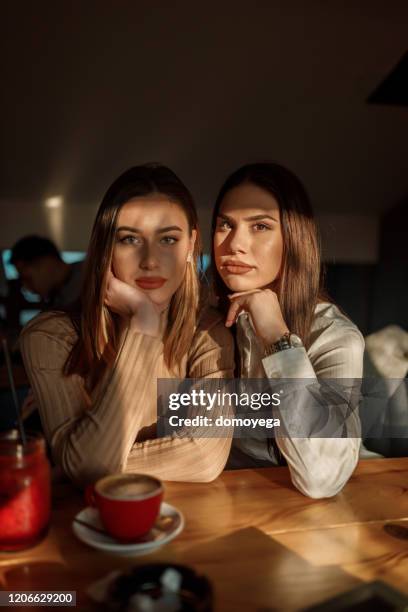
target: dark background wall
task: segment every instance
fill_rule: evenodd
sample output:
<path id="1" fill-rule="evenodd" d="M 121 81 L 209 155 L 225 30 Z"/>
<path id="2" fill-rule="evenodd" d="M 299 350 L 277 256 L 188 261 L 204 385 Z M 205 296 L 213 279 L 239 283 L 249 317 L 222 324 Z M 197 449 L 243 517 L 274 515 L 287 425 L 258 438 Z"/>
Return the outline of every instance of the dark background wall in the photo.
<path id="1" fill-rule="evenodd" d="M 110 181 L 130 164 L 160 160 L 173 168 L 190 187 L 198 203 L 207 248 L 211 207 L 222 180 L 239 165 L 252 160 L 275 159 L 287 165 L 300 176 L 309 190 L 321 227 L 329 290 L 366 333 L 391 321 L 407 325 L 402 311 L 406 292 L 406 249 L 394 250 L 398 241 L 405 246 L 406 218 L 392 211 L 408 194 L 406 147 L 408 139 L 407 107 L 367 103 L 367 99 L 407 51 L 408 4 L 404 0 L 363 2 L 268 0 L 251 3 L 241 0 L 202 3 L 182 1 L 153 3 L 146 0 L 39 0 L 6 0 L 1 4 L 0 45 L 2 94 L 0 98 L 0 248 L 7 248 L 22 235 L 33 231 L 51 236 L 62 249 L 85 249 L 97 205 Z M 58 195 L 64 200 L 61 208 L 47 209 L 45 199 Z"/>

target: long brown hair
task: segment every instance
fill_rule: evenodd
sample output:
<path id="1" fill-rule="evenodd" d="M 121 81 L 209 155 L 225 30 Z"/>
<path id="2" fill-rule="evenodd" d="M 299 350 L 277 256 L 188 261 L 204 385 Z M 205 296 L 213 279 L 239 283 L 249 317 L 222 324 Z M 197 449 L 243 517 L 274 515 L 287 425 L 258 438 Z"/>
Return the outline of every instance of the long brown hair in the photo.
<path id="1" fill-rule="evenodd" d="M 251 183 L 270 193 L 276 200 L 279 206 L 283 241 L 283 254 L 281 267 L 275 287 L 284 319 L 290 331 L 299 335 L 307 347 L 315 308 L 319 299 L 326 299 L 322 286 L 320 250 L 320 242 L 309 197 L 301 181 L 290 171 L 277 163 L 266 162 L 245 165 L 230 175 L 221 188 L 215 204 L 212 220 L 212 236 L 214 236 L 217 218 L 224 196 L 232 189 L 246 183 Z M 219 308 L 225 312 L 230 304 L 227 294 L 231 292 L 225 285 L 216 268 L 214 254 L 214 247 L 212 247 L 212 274 L 215 294 L 218 298 Z"/>
<path id="2" fill-rule="evenodd" d="M 118 215 L 122 206 L 133 198 L 157 193 L 167 196 L 170 201 L 178 203 L 185 213 L 188 221 L 190 236 L 193 230 L 198 231 L 191 262 L 187 264 L 183 282 L 171 299 L 168 316 L 168 324 L 164 336 L 164 360 L 169 369 L 174 369 L 188 351 L 195 328 L 199 298 L 199 285 L 196 266 L 201 255 L 201 245 L 197 214 L 192 196 L 180 179 L 167 167 L 157 164 L 147 164 L 130 168 L 117 178 L 107 190 L 97 213 L 90 240 L 85 267 L 83 287 L 80 301 L 70 314 L 72 322 L 78 334 L 78 338 L 65 364 L 64 371 L 66 375 L 78 374 L 88 379 L 88 386 L 92 389 L 105 369 L 113 363 L 119 348 L 121 319 L 104 304 L 108 272 L 111 265 Z"/>

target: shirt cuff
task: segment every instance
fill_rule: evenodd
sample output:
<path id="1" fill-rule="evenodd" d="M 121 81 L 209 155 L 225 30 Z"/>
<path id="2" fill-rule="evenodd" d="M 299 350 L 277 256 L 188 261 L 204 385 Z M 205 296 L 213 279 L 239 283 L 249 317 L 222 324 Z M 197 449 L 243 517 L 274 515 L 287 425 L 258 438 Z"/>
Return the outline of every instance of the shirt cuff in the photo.
<path id="1" fill-rule="evenodd" d="M 304 347 L 292 347 L 292 348 L 276 352 L 262 359 L 262 362 L 267 378 L 316 378 L 315 372 Z"/>

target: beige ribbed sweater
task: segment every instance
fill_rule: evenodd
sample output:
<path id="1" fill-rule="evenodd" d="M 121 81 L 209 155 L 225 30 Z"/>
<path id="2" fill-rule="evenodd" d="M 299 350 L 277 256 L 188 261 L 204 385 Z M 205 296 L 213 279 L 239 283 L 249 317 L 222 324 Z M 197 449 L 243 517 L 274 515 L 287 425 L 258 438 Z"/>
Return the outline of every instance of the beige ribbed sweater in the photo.
<path id="1" fill-rule="evenodd" d="M 161 340 L 135 332 L 128 331 L 114 366 L 103 378 L 90 395 L 86 391 L 83 379 L 77 375 L 66 377 L 62 376 L 62 369 L 77 336 L 67 315 L 44 313 L 32 320 L 23 330 L 21 336 L 21 350 L 27 373 L 39 408 L 42 424 L 55 461 L 74 482 L 82 486 L 106 474 L 120 472 L 140 472 L 154 475 L 164 480 L 187 481 L 211 481 L 219 475 L 227 460 L 231 444 L 231 438 L 169 438 L 154 439 L 157 418 L 156 379 L 173 377 L 163 362 L 163 344 Z M 193 338 L 189 353 L 180 367 L 180 378 L 229 378 L 233 376 L 234 362 L 233 338 L 216 311 L 208 310 L 202 318 Z"/>

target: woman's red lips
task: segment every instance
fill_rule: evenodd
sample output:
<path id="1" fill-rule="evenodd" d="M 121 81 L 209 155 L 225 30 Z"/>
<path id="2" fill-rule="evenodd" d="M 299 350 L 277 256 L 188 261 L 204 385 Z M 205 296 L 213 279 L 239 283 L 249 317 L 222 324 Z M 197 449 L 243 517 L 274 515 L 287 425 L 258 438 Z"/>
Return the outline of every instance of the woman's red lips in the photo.
<path id="1" fill-rule="evenodd" d="M 166 280 L 166 279 L 159 277 L 142 277 L 137 279 L 136 278 L 136 283 L 140 288 L 145 289 L 155 289 L 160 288 L 165 284 Z"/>
<path id="2" fill-rule="evenodd" d="M 254 267 L 239 261 L 230 260 L 225 262 L 221 265 L 221 269 L 225 270 L 231 274 L 245 274 L 252 270 Z"/>

